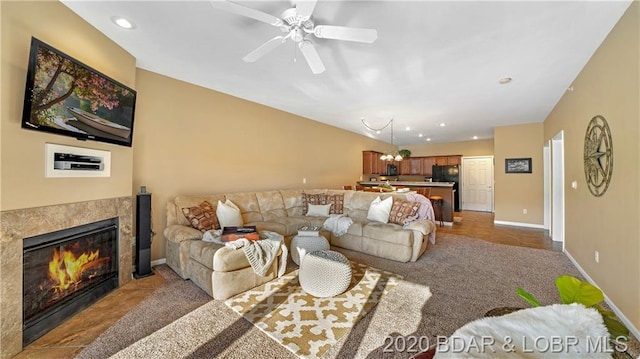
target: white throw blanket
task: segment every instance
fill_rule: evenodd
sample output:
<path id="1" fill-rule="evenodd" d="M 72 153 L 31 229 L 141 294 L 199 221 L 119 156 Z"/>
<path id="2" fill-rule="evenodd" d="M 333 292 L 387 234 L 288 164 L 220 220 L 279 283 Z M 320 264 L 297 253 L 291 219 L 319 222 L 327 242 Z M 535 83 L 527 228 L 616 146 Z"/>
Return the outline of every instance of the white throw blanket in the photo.
<path id="1" fill-rule="evenodd" d="M 353 219 L 352 219 L 345 214 L 332 214 L 325 221 L 323 225 L 324 228 L 329 231 L 333 234 L 337 236 L 341 236 L 347 233 L 348 229 L 351 225 L 353 223 Z"/>
<path id="2" fill-rule="evenodd" d="M 418 194 L 407 194 L 407 200 L 421 203 L 417 218 L 419 220 L 424 220 L 435 221 L 435 213 L 431 201 L 426 197 L 422 195 Z M 436 241 L 436 233 L 435 226 L 433 226 L 433 231 L 432 229 L 428 235 L 429 241 L 434 245 Z M 410 227 L 411 223 L 403 227 L 406 229 L 415 229 Z"/>
<path id="3" fill-rule="evenodd" d="M 265 276 L 272 263 L 277 257 L 279 249 L 283 251 L 277 275 L 279 277 L 283 275 L 286 269 L 288 251 L 286 246 L 283 241 L 283 237 L 275 232 L 266 231 L 262 231 L 261 234 L 267 236 L 264 239 L 253 241 L 243 238 L 230 242 L 226 242 L 225 246 L 237 249 L 242 248 L 249 262 L 255 273 L 261 276 Z"/>

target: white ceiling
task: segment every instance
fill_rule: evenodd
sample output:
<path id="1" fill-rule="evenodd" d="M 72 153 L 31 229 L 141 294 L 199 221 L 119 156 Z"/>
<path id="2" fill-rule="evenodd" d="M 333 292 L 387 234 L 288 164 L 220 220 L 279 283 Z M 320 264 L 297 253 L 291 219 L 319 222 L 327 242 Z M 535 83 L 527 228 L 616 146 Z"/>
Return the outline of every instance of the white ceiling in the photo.
<path id="1" fill-rule="evenodd" d="M 64 4 L 134 56 L 138 67 L 252 101 L 390 143 L 390 127 L 378 134 L 368 130 L 361 123 L 361 117 L 372 127 L 381 127 L 394 117 L 394 145 L 411 145 L 424 143 L 428 137 L 433 142 L 450 142 L 492 138 L 494 127 L 512 124 L 542 122 L 622 15 L 632 1 L 468 1 L 343 1 L 319 0 L 312 15 L 316 25 L 335 25 L 377 29 L 379 38 L 372 44 L 311 38 L 326 68 L 324 73 L 314 76 L 300 53 L 290 41 L 253 63 L 245 63 L 242 58 L 269 39 L 282 34 L 276 27 L 214 8 L 208 1 L 80 1 L 62 0 Z M 292 5 L 290 1 L 235 1 L 239 4 L 277 16 Z M 122 30 L 110 20 L 112 16 L 125 16 L 137 26 L 132 30 Z M 514 78 L 511 83 L 502 86 L 497 80 L 504 77 Z"/>

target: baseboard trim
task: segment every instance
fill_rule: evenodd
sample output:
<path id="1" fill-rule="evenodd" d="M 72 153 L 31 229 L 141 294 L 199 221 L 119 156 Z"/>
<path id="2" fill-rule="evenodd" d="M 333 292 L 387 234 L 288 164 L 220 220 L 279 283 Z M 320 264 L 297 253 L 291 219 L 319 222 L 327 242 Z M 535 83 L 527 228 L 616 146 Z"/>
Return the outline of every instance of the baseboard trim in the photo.
<path id="1" fill-rule="evenodd" d="M 520 222 L 514 222 L 506 221 L 494 220 L 494 224 L 503 225 L 514 226 L 532 228 L 540 229 L 544 229 L 544 225 L 540 224 L 535 224 Z"/>
<path id="2" fill-rule="evenodd" d="M 166 264 L 166 258 L 162 258 L 157 260 L 151 261 L 151 267 L 163 264 Z"/>
<path id="3" fill-rule="evenodd" d="M 631 322 L 611 300 L 603 290 L 605 301 L 611 308 L 615 312 L 618 317 L 635 337 L 636 338 L 640 338 L 640 332 Z M 598 287 L 594 280 L 593 280 L 579 264 L 571 254 L 565 249 L 564 253 L 589 283 L 593 285 Z"/>

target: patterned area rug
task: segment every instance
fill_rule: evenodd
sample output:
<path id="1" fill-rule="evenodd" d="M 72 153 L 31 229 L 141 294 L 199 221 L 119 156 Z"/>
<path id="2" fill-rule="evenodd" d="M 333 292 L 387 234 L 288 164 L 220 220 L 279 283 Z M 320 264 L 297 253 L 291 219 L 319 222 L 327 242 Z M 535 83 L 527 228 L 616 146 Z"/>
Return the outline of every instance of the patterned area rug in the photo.
<path id="1" fill-rule="evenodd" d="M 276 280 L 264 284 L 249 291 L 240 294 L 225 301 L 226 305 L 242 316 L 273 339 L 301 358 L 319 358 L 338 341 L 381 300 L 383 296 L 395 287 L 403 277 L 399 275 L 351 261 L 353 273 L 352 281 L 346 293 L 330 298 L 316 298 L 304 292 L 299 284 L 297 270 L 289 273 Z"/>

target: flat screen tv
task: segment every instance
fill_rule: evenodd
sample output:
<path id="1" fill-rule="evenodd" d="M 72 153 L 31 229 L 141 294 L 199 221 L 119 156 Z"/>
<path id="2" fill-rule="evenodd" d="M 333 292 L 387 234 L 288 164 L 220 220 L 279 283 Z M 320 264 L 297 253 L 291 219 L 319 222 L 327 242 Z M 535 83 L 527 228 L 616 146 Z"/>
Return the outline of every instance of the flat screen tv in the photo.
<path id="1" fill-rule="evenodd" d="M 74 137 L 80 140 L 94 140 L 126 146 L 132 146 L 133 127 L 136 96 L 136 91 L 118 82 L 33 37 L 32 37 L 27 75 L 22 122 L 22 128 L 48 132 Z"/>

